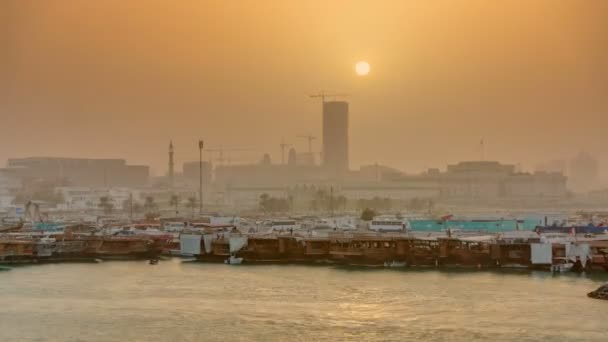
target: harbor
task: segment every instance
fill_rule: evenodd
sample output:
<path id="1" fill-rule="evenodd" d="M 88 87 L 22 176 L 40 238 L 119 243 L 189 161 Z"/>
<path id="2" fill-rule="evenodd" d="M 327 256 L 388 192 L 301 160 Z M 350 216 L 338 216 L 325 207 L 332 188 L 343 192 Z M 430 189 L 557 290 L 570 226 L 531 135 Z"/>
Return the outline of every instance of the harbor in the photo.
<path id="1" fill-rule="evenodd" d="M 562 222 L 563 225 L 533 225 L 517 219 L 475 220 L 455 219 L 451 216 L 433 222 L 435 229 L 416 230 L 417 226 L 428 227 L 431 220 L 379 216 L 369 221 L 363 221 L 355 217 L 303 217 L 265 218 L 226 216 L 207 216 L 194 220 L 179 220 L 175 218 L 135 222 L 105 219 L 96 223 L 51 223 L 15 226 L 0 233 L 0 264 L 121 260 L 140 259 L 156 263 L 159 258 L 178 257 L 209 263 L 236 264 L 302 264 L 402 268 L 465 268 L 481 270 L 513 268 L 562 273 L 571 272 L 608 273 L 608 228 L 602 224 Z M 518 230 L 508 230 L 513 224 Z"/>
<path id="2" fill-rule="evenodd" d="M 0 10 L 4 30 L 0 30 L 0 265 L 0 342 L 230 342 L 235 341 L 496 342 L 608 341 L 608 156 L 603 139 L 608 122 L 608 1 L 284 1 L 66 1 L 3 0 Z"/>

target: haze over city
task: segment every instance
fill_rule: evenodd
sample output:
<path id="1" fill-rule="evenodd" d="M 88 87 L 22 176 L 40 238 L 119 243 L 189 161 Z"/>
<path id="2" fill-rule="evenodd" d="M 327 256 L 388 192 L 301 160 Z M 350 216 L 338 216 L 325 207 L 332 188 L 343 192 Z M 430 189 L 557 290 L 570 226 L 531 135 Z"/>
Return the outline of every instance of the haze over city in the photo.
<path id="1" fill-rule="evenodd" d="M 185 1 L 170 5 L 164 1 L 99 1 L 75 2 L 59 1 L 4 1 L 0 4 L 1 42 L 0 160 L 25 156 L 102 157 L 127 158 L 131 163 L 151 165 L 155 174 L 166 173 L 166 143 L 172 138 L 176 148 L 176 164 L 198 158 L 196 141 L 203 137 L 209 146 L 247 147 L 252 151 L 233 154 L 233 163 L 257 161 L 267 151 L 278 162 L 282 137 L 299 151 L 307 150 L 306 141 L 295 137 L 304 134 L 321 135 L 321 101 L 307 96 L 325 90 L 351 94 L 346 99 L 350 104 L 350 167 L 377 162 L 413 172 L 463 160 L 480 160 L 480 140 L 484 138 L 486 159 L 522 165 L 524 169 L 533 170 L 536 164 L 554 159 L 567 159 L 584 150 L 599 159 L 604 169 L 608 166 L 604 145 L 608 108 L 608 46 L 604 43 L 608 32 L 608 4 L 604 1 L 519 1 L 499 2 L 477 1 L 387 1 L 381 6 L 371 1 L 263 1 L 249 4 L 221 1 Z M 355 62 L 368 61 L 372 70 L 365 77 L 355 74 Z M 316 152 L 321 150 L 320 138 L 312 144 Z"/>
<path id="2" fill-rule="evenodd" d="M 608 282 L 608 0 L 48 0 L 0 0 L 0 329 L 0 341 L 468 341 L 606 341 Z"/>

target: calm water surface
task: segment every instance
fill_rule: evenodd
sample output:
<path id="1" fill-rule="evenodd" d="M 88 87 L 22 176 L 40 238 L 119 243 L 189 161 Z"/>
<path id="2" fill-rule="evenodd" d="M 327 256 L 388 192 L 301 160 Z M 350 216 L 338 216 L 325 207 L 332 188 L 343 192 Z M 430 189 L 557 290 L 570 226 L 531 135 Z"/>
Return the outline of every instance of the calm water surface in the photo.
<path id="1" fill-rule="evenodd" d="M 57 264 L 20 267 L 0 273 L 0 341 L 317 341 L 473 341 L 477 340 L 512 341 L 608 341 L 608 301 L 587 299 L 586 293 L 598 287 L 608 278 L 572 275 L 552 276 L 546 273 L 469 271 L 465 272 L 426 270 L 397 270 L 308 266 L 232 266 L 194 263 L 171 259 L 152 266 L 145 262 L 109 262 L 98 264 Z"/>

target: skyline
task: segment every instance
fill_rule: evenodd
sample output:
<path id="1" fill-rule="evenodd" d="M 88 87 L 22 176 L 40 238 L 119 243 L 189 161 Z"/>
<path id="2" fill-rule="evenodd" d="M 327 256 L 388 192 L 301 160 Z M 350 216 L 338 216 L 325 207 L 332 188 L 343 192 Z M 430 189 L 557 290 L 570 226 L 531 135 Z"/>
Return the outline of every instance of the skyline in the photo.
<path id="1" fill-rule="evenodd" d="M 602 146 L 608 107 L 608 50 L 601 39 L 607 35 L 608 4 L 601 1 L 555 3 L 550 1 L 487 3 L 482 1 L 425 3 L 388 2 L 382 7 L 369 2 L 329 2 L 319 11 L 320 2 L 292 2 L 268 1 L 250 7 L 220 2 L 186 2 L 168 7 L 162 1 L 150 1 L 145 8 L 116 1 L 89 3 L 6 1 L 0 4 L 11 29 L 0 32 L 5 37 L 2 56 L 4 97 L 0 103 L 0 159 L 33 156 L 88 157 L 94 158 L 119 157 L 136 164 L 151 165 L 156 175 L 166 171 L 166 150 L 169 139 L 176 145 L 176 165 L 198 159 L 197 140 L 202 137 L 208 146 L 250 147 L 246 161 L 258 160 L 267 151 L 277 163 L 282 138 L 303 153 L 308 142 L 295 136 L 309 133 L 319 138 L 312 145 L 317 152 L 321 146 L 321 107 L 318 100 L 307 97 L 321 89 L 349 93 L 351 167 L 378 162 L 413 173 L 463 160 L 480 160 L 479 141 L 485 139 L 485 159 L 518 164 L 528 171 L 548 160 L 570 158 L 585 150 L 600 160 L 602 169 L 608 168 L 608 158 Z M 370 74 L 362 78 L 354 73 L 355 62 L 363 60 L 371 64 Z"/>
<path id="2" fill-rule="evenodd" d="M 0 0 L 0 299 L 3 305 L 0 341 L 160 341 L 379 341 L 606 340 L 606 309 L 595 299 L 608 299 L 608 203 L 608 0 Z"/>

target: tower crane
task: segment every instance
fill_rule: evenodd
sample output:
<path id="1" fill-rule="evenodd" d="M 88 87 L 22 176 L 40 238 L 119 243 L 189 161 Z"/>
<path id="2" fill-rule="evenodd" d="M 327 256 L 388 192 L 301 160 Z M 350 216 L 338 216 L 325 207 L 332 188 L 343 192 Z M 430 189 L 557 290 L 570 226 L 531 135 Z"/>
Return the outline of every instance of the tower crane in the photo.
<path id="1" fill-rule="evenodd" d="M 311 154 L 312 154 L 312 141 L 316 139 L 316 137 L 310 134 L 308 135 L 301 135 L 296 137 L 301 138 L 303 138 L 308 140 L 308 153 Z"/>
<path id="2" fill-rule="evenodd" d="M 315 98 L 321 98 L 323 105 L 326 101 L 326 98 L 333 97 L 345 97 L 350 96 L 349 94 L 337 93 L 329 93 L 323 90 L 322 90 L 317 94 L 308 95 L 310 96 L 308 97 Z"/>

